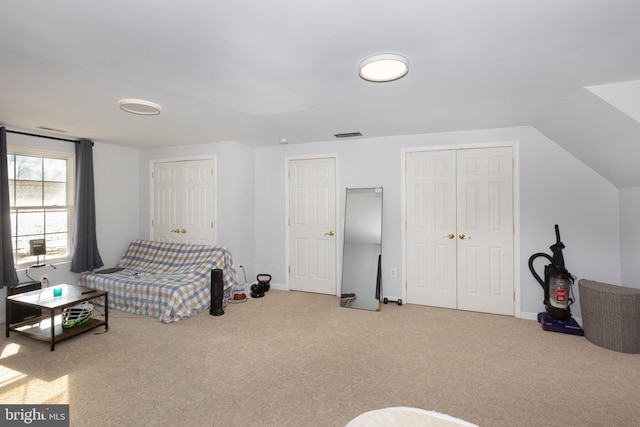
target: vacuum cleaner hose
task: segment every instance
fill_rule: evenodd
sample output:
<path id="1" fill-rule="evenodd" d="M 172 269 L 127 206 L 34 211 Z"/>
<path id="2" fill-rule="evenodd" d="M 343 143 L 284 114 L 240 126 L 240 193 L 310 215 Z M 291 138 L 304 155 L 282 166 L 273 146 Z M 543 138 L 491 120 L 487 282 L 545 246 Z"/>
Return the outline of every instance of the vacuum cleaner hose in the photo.
<path id="1" fill-rule="evenodd" d="M 545 258 L 551 262 L 553 262 L 553 260 L 551 256 L 545 253 L 538 253 L 534 254 L 530 257 L 528 262 L 529 268 L 532 274 L 539 283 L 543 289 L 544 291 L 546 287 L 545 281 L 537 274 L 537 273 L 534 268 L 533 264 L 536 258 L 540 257 L 544 257 Z"/>

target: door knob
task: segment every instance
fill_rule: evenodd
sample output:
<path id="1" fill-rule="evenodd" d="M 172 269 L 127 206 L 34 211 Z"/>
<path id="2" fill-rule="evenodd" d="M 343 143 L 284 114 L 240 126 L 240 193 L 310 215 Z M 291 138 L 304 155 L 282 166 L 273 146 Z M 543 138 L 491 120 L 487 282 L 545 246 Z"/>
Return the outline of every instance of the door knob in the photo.
<path id="1" fill-rule="evenodd" d="M 331 231 L 323 234 L 326 236 L 334 236 L 334 232 L 333 231 Z"/>
<path id="2" fill-rule="evenodd" d="M 185 234 L 186 232 L 187 234 L 187 230 L 185 229 L 181 229 L 180 232 L 181 233 Z"/>
<path id="3" fill-rule="evenodd" d="M 462 240 L 467 239 L 471 239 L 471 236 L 468 236 L 462 233 L 459 236 L 460 239 Z"/>
<path id="4" fill-rule="evenodd" d="M 446 237 L 450 239 L 454 239 L 455 237 L 456 236 L 452 233 L 447 234 L 443 235 L 443 237 Z"/>

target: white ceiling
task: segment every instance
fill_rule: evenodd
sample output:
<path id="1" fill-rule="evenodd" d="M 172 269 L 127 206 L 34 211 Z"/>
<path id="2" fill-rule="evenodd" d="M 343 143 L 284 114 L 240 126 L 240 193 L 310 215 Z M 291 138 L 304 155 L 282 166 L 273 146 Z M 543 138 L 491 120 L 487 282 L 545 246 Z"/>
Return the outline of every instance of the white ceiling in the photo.
<path id="1" fill-rule="evenodd" d="M 627 111 L 639 110 L 640 98 L 626 97 L 610 83 L 640 81 L 640 2 L 636 0 L 233 0 L 113 0 L 99 3 L 85 0 L 5 0 L 0 3 L 0 122 L 14 129 L 44 132 L 39 127 L 65 130 L 68 137 L 85 137 L 98 141 L 143 148 L 233 140 L 255 146 L 276 145 L 284 137 L 290 144 L 331 140 L 336 133 L 357 131 L 368 137 L 540 124 L 548 135 L 565 134 L 550 115 L 582 89 L 614 105 L 622 99 Z M 410 59 L 409 75 L 393 83 L 370 83 L 358 78 L 358 63 L 376 53 L 398 53 Z M 135 116 L 118 109 L 119 98 L 143 98 L 162 104 L 163 112 L 157 116 Z M 556 141 L 571 151 L 572 143 Z M 582 117 L 586 123 L 599 120 L 593 117 Z M 606 100 L 602 94 L 617 92 Z"/>

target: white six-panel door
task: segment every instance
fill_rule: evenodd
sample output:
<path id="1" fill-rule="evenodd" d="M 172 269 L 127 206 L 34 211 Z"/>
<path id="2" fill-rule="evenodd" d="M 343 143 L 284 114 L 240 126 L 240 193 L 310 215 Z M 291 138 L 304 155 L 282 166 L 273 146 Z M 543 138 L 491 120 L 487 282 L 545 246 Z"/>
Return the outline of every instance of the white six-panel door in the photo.
<path id="1" fill-rule="evenodd" d="M 457 241 L 458 283 L 458 309 L 508 315 L 514 315 L 513 198 L 512 179 L 513 161 L 511 146 L 497 148 L 457 150 L 457 170 L 458 206 L 457 211 L 458 237 Z"/>
<path id="2" fill-rule="evenodd" d="M 153 180 L 152 240 L 211 245 L 215 244 L 214 222 L 215 208 L 215 185 L 214 160 L 207 159 L 182 161 L 162 162 L 155 163 L 152 174 Z"/>
<path id="3" fill-rule="evenodd" d="M 410 303 L 510 315 L 514 314 L 513 202 L 512 147 L 490 148 L 417 152 L 407 153 L 406 188 L 406 299 Z"/>
<path id="4" fill-rule="evenodd" d="M 335 158 L 290 160 L 289 168 L 289 289 L 335 295 L 337 291 L 336 254 L 336 199 Z"/>
<path id="5" fill-rule="evenodd" d="M 452 308 L 457 307 L 456 249 L 456 153 L 452 150 L 407 153 L 406 183 L 407 241 L 406 263 L 407 267 L 407 302 L 418 304 Z"/>

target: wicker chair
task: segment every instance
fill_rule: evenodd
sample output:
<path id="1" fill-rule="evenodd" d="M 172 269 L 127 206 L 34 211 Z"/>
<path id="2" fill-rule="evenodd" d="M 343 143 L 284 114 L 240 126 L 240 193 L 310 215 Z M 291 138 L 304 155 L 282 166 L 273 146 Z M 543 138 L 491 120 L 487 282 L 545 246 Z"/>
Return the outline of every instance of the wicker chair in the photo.
<path id="1" fill-rule="evenodd" d="M 583 326 L 585 337 L 594 344 L 609 349 L 626 353 L 640 353 L 640 289 L 615 285 L 584 279 L 578 280 Z"/>

